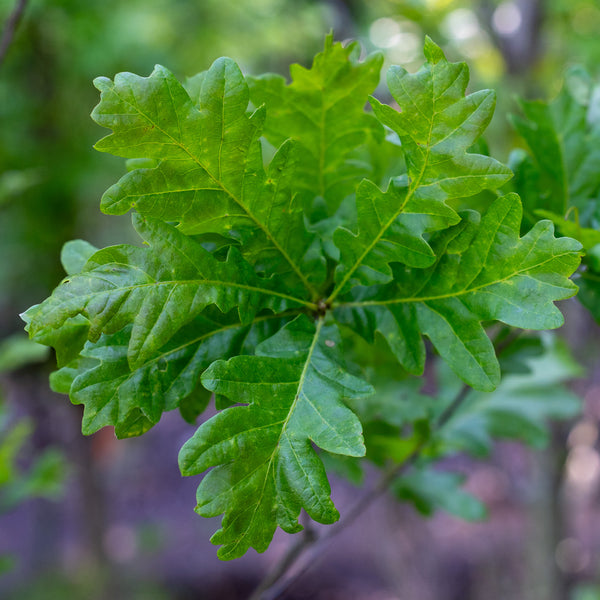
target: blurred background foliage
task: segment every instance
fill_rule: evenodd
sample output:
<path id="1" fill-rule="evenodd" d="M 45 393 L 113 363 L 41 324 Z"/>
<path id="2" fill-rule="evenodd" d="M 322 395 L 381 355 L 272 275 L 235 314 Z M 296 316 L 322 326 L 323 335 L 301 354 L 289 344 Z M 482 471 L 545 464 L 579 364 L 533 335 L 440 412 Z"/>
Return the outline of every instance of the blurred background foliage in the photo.
<path id="1" fill-rule="evenodd" d="M 166 508 L 132 510 L 155 519 L 177 510 L 196 523 L 191 509 L 194 481 L 180 495 L 175 463 L 181 431 L 154 433 L 146 440 L 125 442 L 126 451 L 114 449 L 111 435 L 79 440 L 79 409 L 47 391 L 48 362 L 14 335 L 23 329 L 18 313 L 47 296 L 63 275 L 59 259 L 61 246 L 68 240 L 81 237 L 98 246 L 131 240 L 129 217 L 105 217 L 97 210 L 101 193 L 124 172 L 123 161 L 93 151 L 93 143 L 104 134 L 88 117 L 99 98 L 91 79 L 125 70 L 147 76 L 156 62 L 165 65 L 182 78 L 204 70 L 220 55 L 235 58 L 246 73 L 287 72 L 291 61 L 308 65 L 331 29 L 337 39 L 359 39 L 366 52 L 382 51 L 386 65 L 400 64 L 413 72 L 422 64 L 422 46 L 425 33 L 442 46 L 451 60 L 466 60 L 472 70 L 471 88 L 492 87 L 498 90 L 498 110 L 486 137 L 494 155 L 506 161 L 514 146 L 523 145 L 508 122 L 507 113 L 519 111 L 514 97 L 550 98 L 558 94 L 565 70 L 572 65 L 583 65 L 596 81 L 600 75 L 600 6 L 597 0 L 128 0 L 29 0 L 0 68 L 0 335 L 3 363 L 0 381 L 8 401 L 0 407 L 0 492 L 12 505 L 28 496 L 58 496 L 60 487 L 48 481 L 62 481 L 66 466 L 56 447 L 67 453 L 71 467 L 71 482 L 59 507 L 42 504 L 15 514 L 11 526 L 0 524 L 0 559 L 9 534 L 34 527 L 26 565 L 16 571 L 23 583 L 29 574 L 51 569 L 51 575 L 31 579 L 25 588 L 12 581 L 15 598 L 101 598 L 97 590 L 111 590 L 112 598 L 243 598 L 247 587 L 212 588 L 175 595 L 147 582 L 132 583 L 135 573 L 122 580 L 119 597 L 106 581 L 108 564 L 128 564 L 134 554 L 150 564 L 148 556 L 168 538 L 159 524 L 132 529 L 119 523 L 135 491 L 165 499 Z M 572 429 L 563 427 L 550 433 L 557 440 L 543 460 L 519 454 L 511 447 L 495 461 L 490 481 L 507 486 L 496 470 L 510 464 L 521 499 L 519 518 L 541 523 L 556 516 L 560 478 L 565 460 L 561 444 L 574 431 L 585 437 L 586 443 L 573 443 L 567 460 L 579 458 L 583 481 L 596 485 L 600 471 L 600 458 L 596 450 L 599 390 L 590 339 L 597 330 L 576 321 L 572 332 L 577 357 L 592 368 L 588 386 L 579 390 L 586 398 L 585 418 Z M 484 565 L 482 581 L 496 581 L 496 589 L 479 596 L 477 578 L 468 589 L 457 584 L 440 586 L 448 596 L 429 595 L 425 583 L 399 597 L 442 600 L 516 597 L 534 600 L 598 600 L 595 542 L 562 532 L 562 539 L 540 540 L 563 574 L 561 582 L 549 576 L 547 586 L 517 595 L 492 560 Z M 469 561 L 455 569 L 457 557 L 422 558 L 414 573 L 437 567 L 439 579 L 454 564 L 449 580 L 464 582 Z M 198 541 L 207 539 L 211 525 L 198 525 L 170 560 L 173 578 Z M 140 456 L 154 456 L 153 466 L 175 472 L 170 495 L 156 476 L 139 468 Z M 65 529 L 71 527 L 65 509 L 80 515 L 82 532 L 68 535 L 84 540 L 64 548 Z M 15 0 L 0 0 L 0 30 L 16 6 Z M 206 543 L 204 559 L 216 578 L 226 571 L 214 565 L 214 550 Z M 593 506 L 599 492 L 567 501 L 570 507 Z M 425 479 L 395 491 L 403 498 L 424 490 Z M 525 491 L 531 484 L 520 461 L 535 465 L 537 491 Z M 524 562 L 532 578 L 545 569 L 533 559 Z M 536 504 L 539 494 L 558 496 L 552 507 Z M 393 557 L 431 550 L 409 544 Z M 172 517 L 164 528 L 188 527 L 182 517 Z M 515 515 L 506 513 L 500 527 L 510 531 Z M 438 538 L 424 537 L 442 548 L 452 536 Z M 443 478 L 433 483 L 449 490 L 455 483 Z M 392 598 L 359 593 L 354 597 L 345 592 L 344 598 Z M 505 573 L 524 566 L 500 561 Z M 246 575 L 257 563 L 259 571 L 269 564 L 247 562 Z M 166 458 L 165 437 L 175 435 Z M 388 100 L 383 80 L 377 94 Z M 326 587 L 321 598 L 337 598 Z M 108 500 L 125 488 L 127 496 Z M 402 522 L 409 534 L 417 526 Z M 111 484 L 101 482 L 110 470 Z M 139 470 L 134 478 L 125 466 Z M 517 534 L 509 543 L 523 542 Z M 21 525 L 30 518 L 35 525 Z"/>

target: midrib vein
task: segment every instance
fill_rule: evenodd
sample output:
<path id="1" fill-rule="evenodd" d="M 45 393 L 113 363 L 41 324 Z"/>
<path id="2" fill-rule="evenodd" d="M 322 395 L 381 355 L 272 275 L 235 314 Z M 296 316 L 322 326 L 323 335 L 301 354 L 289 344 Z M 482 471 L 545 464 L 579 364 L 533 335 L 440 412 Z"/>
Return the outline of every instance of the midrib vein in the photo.
<path id="1" fill-rule="evenodd" d="M 430 124 L 427 142 L 427 151 L 423 161 L 423 165 L 419 174 L 410 187 L 404 201 L 378 234 L 366 248 L 359 258 L 336 287 L 326 302 L 330 305 L 342 290 L 352 275 L 361 264 L 366 257 L 380 241 L 387 231 L 402 212 L 418 188 L 428 165 L 431 143 L 431 138 L 433 130 L 434 120 L 436 114 L 434 109 Z"/>
<path id="2" fill-rule="evenodd" d="M 457 297 L 475 292 L 509 280 L 533 269 L 567 255 L 567 253 L 559 255 L 555 255 L 531 267 L 517 271 L 503 278 L 499 279 L 471 288 L 467 288 L 453 292 L 432 296 L 401 298 L 386 300 L 373 300 L 353 302 L 346 302 L 337 304 L 335 308 L 388 305 L 415 302 L 427 302 Z"/>
<path id="3" fill-rule="evenodd" d="M 310 293 L 316 298 L 318 293 L 289 255 L 267 228 L 254 216 L 240 198 L 239 198 L 228 189 L 219 178 L 215 177 L 199 158 L 194 155 L 190 150 L 152 119 L 137 106 L 122 97 L 113 87 L 114 93 L 126 104 L 130 106 L 151 123 L 162 133 L 189 156 L 191 160 L 207 173 L 211 180 L 247 213 L 252 220 L 260 229 L 285 259 Z M 220 154 L 219 156 L 219 167 L 220 165 Z"/>

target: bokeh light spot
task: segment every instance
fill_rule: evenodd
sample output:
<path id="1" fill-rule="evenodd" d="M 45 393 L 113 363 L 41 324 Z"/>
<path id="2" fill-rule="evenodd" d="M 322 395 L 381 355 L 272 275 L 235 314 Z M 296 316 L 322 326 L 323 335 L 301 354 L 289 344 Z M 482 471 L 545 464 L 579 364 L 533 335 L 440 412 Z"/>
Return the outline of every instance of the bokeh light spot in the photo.
<path id="1" fill-rule="evenodd" d="M 505 37 L 510 37 L 517 33 L 521 26 L 522 22 L 522 16 L 521 11 L 517 4 L 513 2 L 502 2 L 496 9 L 493 14 L 492 21 L 492 26 L 498 35 Z"/>

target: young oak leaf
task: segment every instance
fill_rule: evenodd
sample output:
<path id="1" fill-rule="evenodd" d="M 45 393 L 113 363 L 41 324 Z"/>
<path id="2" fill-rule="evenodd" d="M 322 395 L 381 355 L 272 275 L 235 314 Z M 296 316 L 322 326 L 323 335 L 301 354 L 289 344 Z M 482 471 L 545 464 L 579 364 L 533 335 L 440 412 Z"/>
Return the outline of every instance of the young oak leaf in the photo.
<path id="1" fill-rule="evenodd" d="M 447 62 L 440 48 L 427 38 L 425 44 L 426 63 L 416 74 L 410 74 L 401 67 L 390 67 L 387 78 L 389 89 L 400 108 L 399 112 L 371 97 L 371 103 L 378 119 L 397 133 L 401 141 L 407 166 L 407 176 L 393 181 L 385 193 L 369 182 L 363 183 L 357 192 L 358 233 L 353 233 L 341 227 L 333 238 L 340 251 L 340 264 L 336 271 L 337 286 L 330 300 L 352 285 L 379 284 L 392 280 L 389 262 L 401 262 L 409 266 L 424 268 L 434 263 L 435 255 L 423 237 L 425 233 L 445 228 L 460 221 L 458 215 L 446 202 L 453 199 L 471 196 L 485 189 L 497 189 L 512 176 L 510 169 L 494 159 L 483 155 L 467 153 L 467 149 L 480 137 L 492 117 L 495 104 L 495 93 L 489 89 L 464 96 L 469 77 L 467 64 Z"/>
<path id="2" fill-rule="evenodd" d="M 308 304 L 285 293 L 269 289 L 235 248 L 230 248 L 226 262 L 219 261 L 199 244 L 173 227 L 159 220 L 134 215 L 134 225 L 139 234 L 151 246 L 143 248 L 126 245 L 110 247 L 96 253 L 89 259 L 81 273 L 67 277 L 47 300 L 29 310 L 25 316 L 31 338 L 43 342 L 75 316 L 82 315 L 89 321 L 88 340 L 97 341 L 102 333 L 111 335 L 132 322 L 133 326 L 126 359 L 132 368 L 140 366 L 160 348 L 182 327 L 208 306 L 214 304 L 224 313 L 236 307 L 242 322 L 249 323 L 260 308 L 270 308 L 275 312 Z"/>
<path id="3" fill-rule="evenodd" d="M 344 396 L 361 397 L 372 393 L 371 385 L 345 371 L 339 333 L 334 325 L 318 320 L 317 324 L 303 314 L 257 347 L 256 356 L 239 356 L 226 361 L 217 361 L 204 372 L 202 382 L 206 388 L 248 406 L 234 406 L 226 409 L 202 425 L 180 451 L 180 467 L 184 475 L 194 475 L 214 467 L 204 478 L 198 489 L 196 512 L 204 516 L 214 516 L 224 513 L 222 527 L 210 540 L 222 546 L 217 555 L 224 560 L 242 556 L 250 546 L 261 552 L 267 548 L 277 526 L 291 533 L 301 530 L 297 520 L 301 507 L 317 522 L 332 523 L 340 517 L 330 498 L 330 489 L 323 465 L 312 447 L 311 442 L 329 452 L 351 456 L 363 456 L 365 451 L 359 419 L 343 402 Z"/>
<path id="4" fill-rule="evenodd" d="M 354 193 L 356 184 L 371 173 L 369 162 L 361 159 L 360 151 L 367 140 L 374 137 L 379 139 L 383 138 L 383 130 L 375 118 L 364 110 L 365 99 L 377 86 L 383 59 L 382 54 L 372 54 L 360 63 L 360 45 L 355 42 L 344 47 L 341 43 L 334 43 L 331 33 L 326 39 L 324 51 L 316 55 L 310 70 L 294 63 L 290 68 L 291 82 L 288 86 L 284 77 L 273 73 L 249 79 L 251 99 L 256 106 L 266 106 L 266 114 L 264 134 L 268 141 L 277 146 L 287 139 L 297 140 L 301 147 L 303 161 L 298 165 L 297 180 L 298 188 L 305 197 L 305 207 L 310 208 L 316 196 L 324 200 L 330 214 L 334 213 L 347 195 Z"/>
<path id="5" fill-rule="evenodd" d="M 523 213 L 521 203 L 517 194 L 509 194 L 496 200 L 478 224 L 478 213 L 468 212 L 461 223 L 454 228 L 438 235 L 437 242 L 432 242 L 439 258 L 429 269 L 396 269 L 394 282 L 382 287 L 356 288 L 355 301 L 342 302 L 336 310 L 336 318 L 351 324 L 356 331 L 370 339 L 379 330 L 403 367 L 415 374 L 422 374 L 425 360 L 425 350 L 421 335 L 427 336 L 441 356 L 463 381 L 478 390 L 491 391 L 499 384 L 500 371 L 493 347 L 482 325 L 482 321 L 500 321 L 514 327 L 529 329 L 549 329 L 562 326 L 563 316 L 553 302 L 574 296 L 578 287 L 568 279 L 579 265 L 581 245 L 571 238 L 555 238 L 553 224 L 548 221 L 539 221 L 523 238 L 518 237 Z"/>
<path id="6" fill-rule="evenodd" d="M 290 186 L 297 161 L 293 142 L 283 143 L 265 174 L 259 139 L 265 114 L 263 109 L 247 114 L 249 99 L 248 86 L 237 64 L 230 59 L 220 58 L 196 82 L 196 105 L 183 87 L 166 68 L 157 65 L 149 77 L 145 78 L 129 73 L 119 73 L 113 81 L 99 77 L 94 83 L 101 92 L 101 99 L 91 115 L 95 122 L 114 131 L 95 145 L 96 149 L 132 159 L 153 159 L 158 163 L 151 168 L 135 168 L 124 176 L 103 195 L 101 207 L 107 214 L 122 214 L 133 208 L 142 214 L 168 221 L 178 222 L 180 230 L 187 234 L 217 233 L 238 243 L 249 261 L 269 273 L 292 272 L 296 279 L 296 285 L 315 294 L 313 281 L 319 282 L 325 275 L 322 261 L 303 263 L 315 237 L 305 230 L 301 209 Z"/>

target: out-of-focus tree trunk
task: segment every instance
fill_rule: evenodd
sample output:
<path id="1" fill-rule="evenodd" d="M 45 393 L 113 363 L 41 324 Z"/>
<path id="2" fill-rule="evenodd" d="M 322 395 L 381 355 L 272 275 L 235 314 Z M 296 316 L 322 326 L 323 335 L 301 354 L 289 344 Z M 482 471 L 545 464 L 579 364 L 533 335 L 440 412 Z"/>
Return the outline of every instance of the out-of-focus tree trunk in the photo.
<path id="1" fill-rule="evenodd" d="M 513 33 L 503 35 L 495 29 L 493 23 L 494 15 L 497 5 L 489 0 L 482 0 L 481 5 L 481 12 L 490 33 L 504 58 L 509 74 L 514 75 L 525 75 L 532 67 L 541 54 L 541 31 L 544 18 L 544 0 L 513 0 L 521 19 L 519 27 Z"/>

